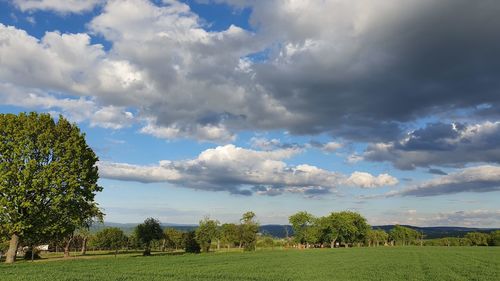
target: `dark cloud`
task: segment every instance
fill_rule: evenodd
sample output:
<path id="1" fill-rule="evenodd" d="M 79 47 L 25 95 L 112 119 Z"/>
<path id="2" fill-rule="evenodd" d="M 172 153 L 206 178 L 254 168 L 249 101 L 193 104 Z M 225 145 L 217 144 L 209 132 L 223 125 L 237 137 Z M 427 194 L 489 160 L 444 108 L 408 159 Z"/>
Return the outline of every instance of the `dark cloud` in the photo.
<path id="1" fill-rule="evenodd" d="M 387 196 L 411 196 L 422 197 L 442 195 L 452 194 L 464 192 L 474 192 L 479 193 L 500 191 L 500 167 L 485 165 L 474 167 L 466 168 L 462 170 L 435 178 L 405 189 L 388 193 Z"/>
<path id="2" fill-rule="evenodd" d="M 127 124 L 141 124 L 141 132 L 163 138 L 192 138 L 211 141 L 232 142 L 236 132 L 258 130 L 282 130 L 297 134 L 313 134 L 328 133 L 340 139 L 371 142 L 388 142 L 404 137 L 402 133 L 413 126 L 415 121 L 431 116 L 450 117 L 466 110 L 476 118 L 496 121 L 500 116 L 500 35 L 500 1 L 484 0 L 480 4 L 467 0 L 411 0 L 407 1 L 389 0 L 379 3 L 367 0 L 340 1 L 229 1 L 239 7 L 250 5 L 252 31 L 233 25 L 222 31 L 207 31 L 201 18 L 185 2 L 171 1 L 161 5 L 150 0 L 107 1 L 87 26 L 93 36 L 100 35 L 112 44 L 111 51 L 94 42 L 89 34 L 61 34 L 49 31 L 43 38 L 34 38 L 24 31 L 13 27 L 0 26 L 0 37 L 5 39 L 0 49 L 3 60 L 0 74 L 1 86 L 12 85 L 26 92 L 40 91 L 44 93 L 61 92 L 70 97 L 84 96 L 94 103 L 93 113 L 102 107 L 115 107 L 116 111 L 101 113 L 99 122 L 110 128 L 118 129 Z M 414 132 L 414 139 L 401 149 L 416 150 L 450 150 L 448 143 L 429 140 L 429 135 L 443 139 L 453 137 L 450 126 L 436 124 L 424 131 Z M 62 99 L 47 104 L 50 110 L 62 106 Z M 16 105 L 34 98 L 26 95 L 16 101 Z M 132 116 L 121 114 L 126 109 L 136 113 Z M 265 58 L 256 60 L 254 55 L 265 53 Z M 12 90 L 4 96 L 18 96 Z M 89 114 L 83 119 L 91 119 L 94 114 Z"/>
<path id="3" fill-rule="evenodd" d="M 433 168 L 429 168 L 427 172 L 431 174 L 440 175 L 447 175 L 447 173 L 439 169 Z"/>
<path id="4" fill-rule="evenodd" d="M 471 108 L 485 103 L 498 105 L 500 100 L 500 82 L 497 75 L 500 71 L 500 38 L 498 34 L 500 5 L 499 1 L 485 1 L 479 4 L 469 1 L 422 1 L 418 4 L 408 6 L 409 12 L 402 3 L 397 3 L 399 15 L 388 14 L 386 18 L 377 18 L 372 26 L 360 31 L 355 40 L 343 37 L 336 41 L 338 34 L 319 30 L 318 46 L 296 54 L 287 63 L 261 64 L 256 66 L 258 79 L 276 99 L 282 102 L 290 111 L 308 116 L 302 123 L 288 124 L 288 128 L 295 133 L 314 133 L 327 131 L 353 139 L 364 140 L 390 139 L 397 136 L 403 123 L 433 114 L 439 114 L 465 108 Z M 264 28 L 273 29 L 265 25 L 286 25 L 255 14 L 255 19 L 260 19 Z M 335 57 L 335 51 L 347 56 L 342 59 Z M 299 29 L 304 27 L 292 25 Z M 347 51 L 343 47 L 352 49 Z"/>
<path id="5" fill-rule="evenodd" d="M 426 167 L 438 165 L 457 167 L 463 166 L 469 163 L 478 162 L 500 163 L 500 122 L 486 122 L 479 124 L 449 124 L 439 123 L 429 124 L 425 127 L 409 133 L 404 138 L 397 141 L 386 143 L 380 143 L 369 145 L 363 155 L 364 159 L 372 161 L 386 161 L 390 162 L 397 168 L 407 170 L 414 169 L 417 167 Z M 436 172 L 436 170 L 432 169 L 428 172 Z"/>

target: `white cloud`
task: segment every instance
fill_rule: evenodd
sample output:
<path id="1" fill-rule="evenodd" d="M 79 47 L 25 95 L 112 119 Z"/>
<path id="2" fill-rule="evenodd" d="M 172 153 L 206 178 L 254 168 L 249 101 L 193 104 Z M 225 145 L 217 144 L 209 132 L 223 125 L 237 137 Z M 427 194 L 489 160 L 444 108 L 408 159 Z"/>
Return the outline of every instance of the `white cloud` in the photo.
<path id="1" fill-rule="evenodd" d="M 103 3 L 105 0 L 13 0 L 14 4 L 21 10 L 24 12 L 27 11 L 46 10 L 53 11 L 61 13 L 80 13 L 85 12 L 91 10 L 96 6 Z"/>
<path id="2" fill-rule="evenodd" d="M 365 188 L 370 188 L 396 184 L 398 180 L 386 174 L 375 176 L 365 173 L 355 172 L 349 178 L 339 173 L 326 170 L 307 164 L 292 166 L 286 164 L 284 160 L 302 152 L 296 148 L 280 149 L 268 151 L 263 151 L 240 148 L 233 145 L 227 145 L 203 151 L 196 159 L 177 161 L 162 161 L 156 166 L 141 166 L 122 163 L 100 162 L 99 169 L 101 177 L 121 180 L 129 180 L 143 182 L 169 182 L 181 187 L 186 187 L 203 190 L 220 191 L 227 191 L 231 193 L 249 195 L 253 193 L 271 195 L 278 195 L 286 192 L 310 195 L 319 195 L 333 192 L 340 186 L 359 186 Z"/>
<path id="3" fill-rule="evenodd" d="M 343 147 L 344 146 L 340 143 L 336 142 L 329 142 L 325 144 L 324 144 L 322 148 L 325 152 L 329 152 L 330 153 L 335 151 Z"/>
<path id="4" fill-rule="evenodd" d="M 356 172 L 352 173 L 350 177 L 347 180 L 347 182 L 354 186 L 358 186 L 364 188 L 374 188 L 384 186 L 389 186 L 398 184 L 398 180 L 395 178 L 387 174 L 381 174 L 377 176 L 374 176 L 368 173 L 364 172 L 360 172 L 356 171 Z"/>
<path id="5" fill-rule="evenodd" d="M 62 114 L 67 118 L 73 122 L 80 122 L 89 121 L 90 125 L 104 128 L 119 129 L 130 126 L 136 121 L 133 114 L 122 107 L 110 106 L 100 106 L 96 104 L 94 100 L 82 97 L 78 98 L 62 98 L 35 90 L 25 89 L 13 86 L 10 84 L 0 83 L 0 92 L 2 95 L 4 104 L 19 106 L 35 110 L 40 108 L 46 110 L 55 115 Z"/>

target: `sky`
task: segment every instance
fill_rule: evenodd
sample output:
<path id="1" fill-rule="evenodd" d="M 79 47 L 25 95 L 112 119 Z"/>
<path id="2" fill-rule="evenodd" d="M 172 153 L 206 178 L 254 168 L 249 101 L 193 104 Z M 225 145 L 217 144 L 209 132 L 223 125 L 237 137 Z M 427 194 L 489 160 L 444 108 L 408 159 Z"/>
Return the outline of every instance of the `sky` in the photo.
<path id="1" fill-rule="evenodd" d="M 105 189 L 95 197 L 109 222 L 134 223 L 152 216 L 165 223 L 193 224 L 206 216 L 225 222 L 237 222 L 244 211 L 254 211 L 261 224 L 287 223 L 289 215 L 304 210 L 320 217 L 334 211 L 350 210 L 360 212 L 372 225 L 401 224 L 438 226 L 500 227 L 500 2 L 495 0 L 477 2 L 465 0 L 352 0 L 348 1 L 254 0 L 0 0 L 0 113 L 46 112 L 56 117 L 61 114 L 79 126 L 99 158 L 100 185 Z"/>

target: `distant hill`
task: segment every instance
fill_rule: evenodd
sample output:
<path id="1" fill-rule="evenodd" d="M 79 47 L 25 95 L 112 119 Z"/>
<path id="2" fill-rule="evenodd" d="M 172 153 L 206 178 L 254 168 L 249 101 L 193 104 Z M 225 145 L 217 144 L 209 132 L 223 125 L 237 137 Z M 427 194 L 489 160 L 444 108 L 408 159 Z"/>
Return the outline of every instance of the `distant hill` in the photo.
<path id="1" fill-rule="evenodd" d="M 408 225 L 402 225 L 414 229 L 424 234 L 426 239 L 440 238 L 445 237 L 463 237 L 468 232 L 472 232 L 474 231 L 487 233 L 496 230 L 500 230 L 500 228 L 476 228 L 445 226 L 447 227 L 419 227 Z M 289 225 L 268 224 L 270 225 L 260 225 L 260 233 L 278 238 L 283 238 L 293 236 L 293 228 Z M 106 222 L 103 224 L 94 225 L 91 229 L 92 232 L 96 232 L 106 227 L 117 227 L 123 230 L 127 234 L 131 234 L 138 223 L 120 223 Z M 187 224 L 180 224 L 164 223 L 166 224 L 161 224 L 163 228 L 170 227 L 183 231 L 187 231 L 196 229 L 197 225 Z M 395 225 L 382 225 L 380 226 L 372 226 L 373 229 L 382 229 L 389 232 Z"/>
<path id="2" fill-rule="evenodd" d="M 416 230 L 424 234 L 426 239 L 440 238 L 447 237 L 464 237 L 466 233 L 471 232 L 481 232 L 488 233 L 495 230 L 500 230 L 500 228 L 479 228 L 457 227 L 449 226 L 427 227 L 419 227 L 408 225 L 401 225 L 403 226 L 411 228 Z M 382 229 L 386 231 L 390 231 L 395 225 L 383 225 L 381 226 L 373 226 L 372 229 Z"/>

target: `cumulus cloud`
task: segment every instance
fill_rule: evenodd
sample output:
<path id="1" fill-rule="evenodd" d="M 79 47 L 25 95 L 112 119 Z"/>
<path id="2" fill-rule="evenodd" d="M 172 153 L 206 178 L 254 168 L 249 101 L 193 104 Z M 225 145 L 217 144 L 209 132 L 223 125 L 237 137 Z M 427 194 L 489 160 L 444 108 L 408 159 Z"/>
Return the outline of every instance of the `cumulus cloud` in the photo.
<path id="1" fill-rule="evenodd" d="M 402 190 L 393 191 L 386 194 L 386 196 L 415 196 L 420 197 L 442 195 L 464 192 L 487 192 L 500 191 L 500 167 L 487 165 L 465 168 L 460 171 L 441 176 Z"/>
<path id="2" fill-rule="evenodd" d="M 374 176 L 368 173 L 364 172 L 360 172 L 356 171 L 356 172 L 352 173 L 350 177 L 347 180 L 347 182 L 354 186 L 358 186 L 364 188 L 374 188 L 382 186 L 387 186 L 396 185 L 398 182 L 398 180 L 388 174 L 381 174 L 377 176 Z"/>
<path id="3" fill-rule="evenodd" d="M 0 82 L 50 93 L 54 91 L 74 96 L 89 96 L 99 105 L 130 108 L 144 124 L 144 132 L 160 137 L 219 138 L 224 142 L 241 130 L 285 130 L 295 134 L 331 133 L 337 137 L 352 140 L 388 142 L 401 136 L 401 128 L 415 120 L 431 115 L 452 113 L 465 109 L 482 115 L 487 107 L 487 118 L 498 118 L 500 80 L 494 79 L 500 70 L 499 56 L 500 40 L 496 33 L 500 25 L 498 1 L 488 0 L 479 5 L 465 0 L 425 1 L 409 0 L 402 2 L 394 0 L 377 3 L 368 0 L 315 2 L 275 0 L 265 1 L 229 1 L 238 7 L 251 6 L 251 31 L 232 25 L 221 31 L 207 31 L 201 18 L 185 3 L 176 1 L 109 0 L 88 24 L 89 33 L 73 34 L 48 33 L 40 39 L 32 37 L 22 30 L 0 25 L 0 55 L 1 59 Z M 101 1 L 16 0 L 17 6 L 24 10 L 47 9 L 71 12 L 88 10 Z M 102 36 L 111 43 L 111 50 L 104 50 L 100 44 L 91 44 L 91 36 Z M 252 58 L 257 54 L 264 58 L 257 61 Z"/>
<path id="4" fill-rule="evenodd" d="M 472 124 L 450 123 L 452 124 L 439 123 L 429 124 L 425 127 L 408 133 L 403 139 L 393 142 L 370 144 L 363 155 L 364 159 L 372 161 L 386 161 L 391 162 L 396 168 L 407 170 L 435 165 L 462 166 L 468 163 L 479 162 L 500 163 L 500 122 L 488 122 L 476 124 Z"/>
<path id="5" fill-rule="evenodd" d="M 36 90 L 24 89 L 0 82 L 0 92 L 2 95 L 4 104 L 19 106 L 35 110 L 41 108 L 55 115 L 62 114 L 67 118 L 73 122 L 79 122 L 88 121 L 91 127 L 99 127 L 113 129 L 119 129 L 131 126 L 135 122 L 133 113 L 122 107 L 112 106 L 100 106 L 91 99 L 82 97 L 78 98 L 62 98 Z"/>
<path id="6" fill-rule="evenodd" d="M 29 11 L 44 10 L 49 11 L 53 11 L 61 13 L 80 13 L 92 10 L 96 6 L 103 3 L 105 0 L 14 0 L 13 2 L 22 12 Z"/>
<path id="7" fill-rule="evenodd" d="M 375 176 L 366 173 L 356 172 L 348 177 L 340 173 L 330 171 L 306 164 L 294 166 L 287 165 L 284 160 L 300 153 L 300 149 L 295 148 L 281 149 L 266 151 L 246 149 L 230 145 L 226 145 L 203 151 L 196 159 L 177 161 L 160 161 L 158 165 L 146 166 L 134 165 L 123 163 L 99 162 L 100 177 L 112 179 L 145 182 L 168 182 L 178 186 L 211 191 L 225 191 L 235 194 L 249 195 L 253 193 L 271 195 L 278 195 L 284 193 L 299 193 L 307 195 L 318 195 L 331 193 L 341 186 L 352 186 L 366 188 L 370 188 L 394 185 L 398 183 L 397 179 L 386 174 Z"/>

